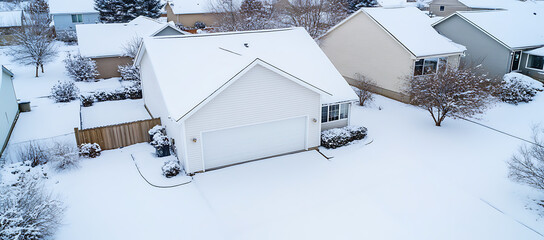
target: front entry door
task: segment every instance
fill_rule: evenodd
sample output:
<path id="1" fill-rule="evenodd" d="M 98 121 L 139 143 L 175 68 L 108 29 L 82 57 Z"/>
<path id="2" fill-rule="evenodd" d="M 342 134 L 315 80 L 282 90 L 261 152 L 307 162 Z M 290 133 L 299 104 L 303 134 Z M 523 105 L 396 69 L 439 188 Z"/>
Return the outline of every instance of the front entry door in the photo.
<path id="1" fill-rule="evenodd" d="M 521 51 L 518 51 L 514 52 L 512 60 L 511 71 L 514 71 L 519 70 L 519 66 L 520 64 L 522 52 Z"/>

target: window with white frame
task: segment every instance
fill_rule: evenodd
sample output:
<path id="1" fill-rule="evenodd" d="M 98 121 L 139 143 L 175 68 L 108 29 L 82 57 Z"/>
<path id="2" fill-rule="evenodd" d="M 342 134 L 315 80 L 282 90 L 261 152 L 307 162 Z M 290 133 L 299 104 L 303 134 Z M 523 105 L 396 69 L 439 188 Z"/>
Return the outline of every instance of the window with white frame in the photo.
<path id="1" fill-rule="evenodd" d="M 539 70 L 544 70 L 544 56 L 530 55 L 528 55 L 527 65 L 527 69 L 528 68 Z"/>
<path id="2" fill-rule="evenodd" d="M 322 109 L 321 114 L 322 112 L 321 121 L 322 123 L 335 121 L 345 119 L 347 119 L 349 115 L 349 111 L 350 105 L 349 103 L 344 103 L 340 104 L 334 104 L 326 105 L 322 106 Z"/>
<path id="3" fill-rule="evenodd" d="M 72 21 L 72 23 L 82 23 L 83 21 L 82 14 L 73 14 L 71 15 Z"/>
<path id="4" fill-rule="evenodd" d="M 447 58 L 446 57 L 443 57 L 439 58 L 434 58 L 420 59 L 415 62 L 414 71 L 414 76 L 426 75 L 430 74 L 434 74 L 436 73 L 438 68 L 444 66 L 446 66 L 447 62 Z"/>

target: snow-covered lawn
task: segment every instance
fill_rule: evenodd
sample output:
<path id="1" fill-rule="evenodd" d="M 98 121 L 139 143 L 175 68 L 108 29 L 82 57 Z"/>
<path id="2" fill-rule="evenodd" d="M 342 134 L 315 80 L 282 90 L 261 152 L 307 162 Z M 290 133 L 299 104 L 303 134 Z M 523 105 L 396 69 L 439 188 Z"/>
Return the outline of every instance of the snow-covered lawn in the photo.
<path id="1" fill-rule="evenodd" d="M 244 164 L 196 175 L 191 183 L 176 188 L 160 189 L 149 186 L 139 175 L 130 155 L 134 155 L 148 177 L 161 182 L 160 169 L 163 160 L 151 157 L 153 149 L 144 143 L 106 152 L 96 159 L 84 159 L 80 168 L 64 173 L 51 173 L 48 183 L 69 206 L 66 213 L 65 224 L 58 232 L 56 239 L 300 239 L 543 239 L 544 225 L 537 211 L 526 209 L 534 205 L 533 199 L 544 199 L 544 195 L 530 188 L 512 182 L 508 179 L 506 162 L 523 142 L 463 120 L 446 120 L 443 127 L 436 127 L 425 111 L 378 96 L 372 107 L 356 107 L 352 115 L 354 123 L 368 127 L 370 144 L 368 140 L 334 150 L 321 150 L 335 158 L 328 160 L 314 151 L 290 155 Z M 514 106 L 499 104 L 488 113 L 481 122 L 525 138 L 530 136 L 532 124 L 543 121 L 544 95 L 540 94 L 534 102 Z"/>
<path id="2" fill-rule="evenodd" d="M 150 114 L 145 110 L 143 99 L 134 100 L 128 99 L 126 100 L 99 102 L 95 102 L 92 107 L 81 107 L 81 114 L 83 129 L 85 129 L 103 126 L 112 125 L 129 122 L 141 120 L 151 119 Z"/>

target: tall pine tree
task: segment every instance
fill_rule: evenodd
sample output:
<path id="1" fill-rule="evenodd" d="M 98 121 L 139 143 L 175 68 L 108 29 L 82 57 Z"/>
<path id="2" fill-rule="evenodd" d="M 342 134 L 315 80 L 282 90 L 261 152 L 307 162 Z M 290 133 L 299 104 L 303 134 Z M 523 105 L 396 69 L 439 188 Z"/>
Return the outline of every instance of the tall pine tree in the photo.
<path id="1" fill-rule="evenodd" d="M 159 0 L 95 0 L 95 8 L 99 13 L 100 17 L 100 21 L 106 23 L 121 23 L 128 22 L 134 19 L 139 16 L 145 16 L 153 18 L 157 18 L 160 17 L 160 11 L 163 6 Z"/>
<path id="2" fill-rule="evenodd" d="M 351 14 L 352 13 L 358 10 L 363 7 L 376 7 L 378 4 L 379 3 L 375 0 L 347 0 L 348 10 Z"/>

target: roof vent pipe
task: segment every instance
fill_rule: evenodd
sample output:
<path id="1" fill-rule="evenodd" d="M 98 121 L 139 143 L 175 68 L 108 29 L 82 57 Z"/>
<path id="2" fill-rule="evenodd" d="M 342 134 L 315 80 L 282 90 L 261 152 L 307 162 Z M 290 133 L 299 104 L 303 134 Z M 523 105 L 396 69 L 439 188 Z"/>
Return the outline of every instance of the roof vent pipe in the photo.
<path id="1" fill-rule="evenodd" d="M 249 48 L 249 44 L 248 43 L 244 43 L 244 46 L 247 48 Z"/>

